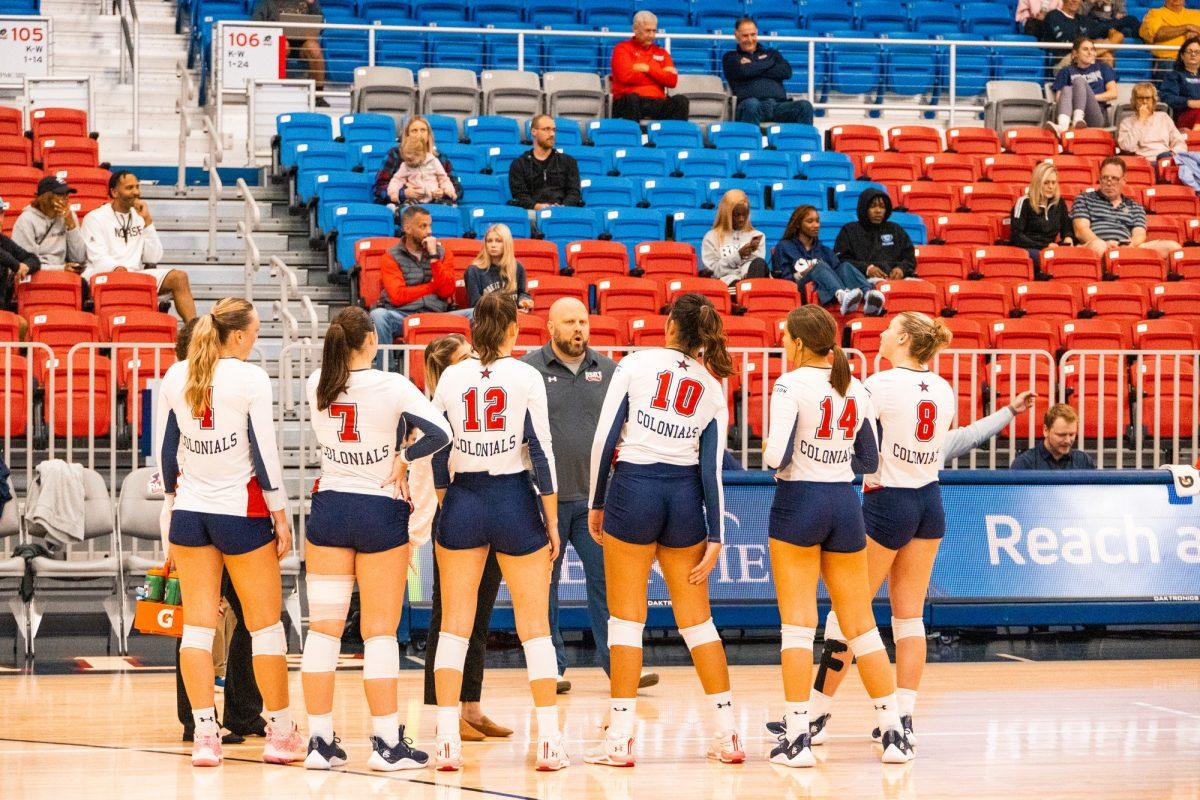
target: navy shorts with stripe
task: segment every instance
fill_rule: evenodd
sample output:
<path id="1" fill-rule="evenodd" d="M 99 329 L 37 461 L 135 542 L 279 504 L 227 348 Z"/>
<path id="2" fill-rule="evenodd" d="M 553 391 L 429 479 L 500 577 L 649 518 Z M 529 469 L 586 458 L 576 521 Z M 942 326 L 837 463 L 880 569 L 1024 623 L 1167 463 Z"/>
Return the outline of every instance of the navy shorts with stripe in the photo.
<path id="1" fill-rule="evenodd" d="M 852 484 L 840 482 L 836 483 L 778 480 L 769 516 L 769 537 L 790 544 L 803 547 L 820 546 L 825 552 L 852 553 L 864 549 L 866 544 L 862 508 L 857 494 Z"/>
<path id="2" fill-rule="evenodd" d="M 654 544 L 678 548 L 693 546 L 708 539 L 703 489 L 699 467 L 662 464 L 636 464 L 618 461 L 606 493 L 603 528 L 606 534 L 631 544 Z"/>
<path id="3" fill-rule="evenodd" d="M 247 517 L 174 509 L 171 515 L 169 541 L 173 544 L 190 547 L 214 546 L 224 555 L 241 555 L 252 551 L 274 541 L 273 524 L 270 517 Z"/>
<path id="4" fill-rule="evenodd" d="M 465 472 L 455 474 L 445 494 L 437 524 L 436 542 L 444 548 L 458 550 L 489 546 L 498 553 L 513 556 L 521 556 L 537 551 L 548 544 L 549 539 L 540 508 L 540 502 L 528 472 L 505 475 L 492 475 L 482 472 Z"/>
<path id="5" fill-rule="evenodd" d="M 317 546 L 353 549 L 360 553 L 379 553 L 409 543 L 408 525 L 411 508 L 407 501 L 379 495 L 321 490 L 312 495 L 311 509 L 306 528 L 306 539 Z"/>
<path id="6" fill-rule="evenodd" d="M 905 488 L 883 487 L 865 492 L 863 498 L 863 515 L 868 535 L 879 544 L 893 550 L 898 550 L 915 538 L 926 539 L 942 539 L 945 533 L 945 516 L 939 484 L 934 482 L 919 488 Z"/>

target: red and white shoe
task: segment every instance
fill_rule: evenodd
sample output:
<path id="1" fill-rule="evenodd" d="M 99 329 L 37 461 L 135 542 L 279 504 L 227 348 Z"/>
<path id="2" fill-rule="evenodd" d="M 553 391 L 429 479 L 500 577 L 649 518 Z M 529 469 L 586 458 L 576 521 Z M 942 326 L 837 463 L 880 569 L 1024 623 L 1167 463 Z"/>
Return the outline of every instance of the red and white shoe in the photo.
<path id="1" fill-rule="evenodd" d="M 564 738 L 561 733 L 551 737 L 544 737 L 539 739 L 537 746 L 537 752 L 536 771 L 557 771 L 570 766 L 570 760 L 566 751 Z"/>
<path id="2" fill-rule="evenodd" d="M 461 750 L 461 739 L 439 738 L 435 742 L 434 762 L 436 771 L 457 771 L 463 766 L 463 760 Z"/>
<path id="3" fill-rule="evenodd" d="M 731 730 L 722 733 L 716 734 L 710 743 L 706 754 L 707 758 L 715 760 L 728 764 L 739 764 L 744 762 L 746 758 L 742 740 L 739 733 L 735 730 Z"/>
<path id="4" fill-rule="evenodd" d="M 306 743 L 294 722 L 288 730 L 278 729 L 268 724 L 266 731 L 266 742 L 263 753 L 263 762 L 275 764 L 287 764 L 291 762 L 306 760 Z"/>
<path id="5" fill-rule="evenodd" d="M 634 744 L 634 737 L 612 737 L 612 727 L 608 727 L 602 747 L 589 752 L 585 756 L 585 762 L 591 764 L 604 765 L 620 767 L 635 767 Z"/>
<path id="6" fill-rule="evenodd" d="M 220 733 L 209 735 L 195 734 L 193 742 L 192 763 L 193 767 L 212 767 L 219 766 L 223 759 Z"/>

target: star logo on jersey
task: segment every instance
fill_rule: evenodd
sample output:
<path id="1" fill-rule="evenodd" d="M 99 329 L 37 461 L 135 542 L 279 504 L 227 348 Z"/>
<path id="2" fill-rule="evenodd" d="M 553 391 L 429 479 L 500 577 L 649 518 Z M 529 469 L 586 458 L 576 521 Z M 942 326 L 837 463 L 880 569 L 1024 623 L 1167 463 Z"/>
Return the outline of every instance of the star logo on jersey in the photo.
<path id="1" fill-rule="evenodd" d="M 928 392 L 929 388 L 928 384 L 924 382 L 920 382 L 922 383 L 919 383 L 919 387 L 922 392 Z"/>
<path id="2" fill-rule="evenodd" d="M 485 368 L 481 370 L 481 377 L 486 379 L 491 377 L 491 372 L 492 372 L 489 368 Z"/>
<path id="3" fill-rule="evenodd" d="M 678 362 L 677 367 L 686 371 L 690 365 L 683 358 Z"/>

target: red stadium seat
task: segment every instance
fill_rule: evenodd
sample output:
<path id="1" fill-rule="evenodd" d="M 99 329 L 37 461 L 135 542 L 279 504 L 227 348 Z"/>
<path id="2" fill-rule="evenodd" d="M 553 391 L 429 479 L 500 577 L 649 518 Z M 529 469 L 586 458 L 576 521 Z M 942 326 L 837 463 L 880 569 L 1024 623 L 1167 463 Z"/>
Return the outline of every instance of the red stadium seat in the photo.
<path id="1" fill-rule="evenodd" d="M 959 190 L 958 210 L 970 212 L 1010 215 L 1013 211 L 1016 200 L 1019 195 L 1009 184 L 977 182 L 963 186 Z"/>
<path id="2" fill-rule="evenodd" d="M 1147 234 L 1147 240 L 1166 240 L 1181 243 L 1186 242 L 1189 237 L 1188 225 L 1192 220 L 1183 216 L 1164 214 L 1148 214 L 1146 228 Z"/>
<path id="3" fill-rule="evenodd" d="M 20 316 L 12 312 L 0 310 L 0 343 L 12 342 L 16 342 L 20 341 L 20 330 L 22 320 Z M 4 352 L 0 349 L 0 361 L 5 357 Z"/>
<path id="4" fill-rule="evenodd" d="M 29 418 L 27 406 L 34 381 L 27 360 L 14 352 L 0 352 L 0 438 L 20 438 L 26 436 Z"/>
<path id="5" fill-rule="evenodd" d="M 749 315 L 768 318 L 772 321 L 785 316 L 794 308 L 801 304 L 797 286 L 793 281 L 770 278 L 756 278 L 743 280 L 737 283 L 737 302 L 747 308 Z"/>
<path id="6" fill-rule="evenodd" d="M 1137 348 L 1143 350 L 1196 350 L 1196 331 L 1191 322 L 1181 319 L 1151 319 L 1134 324 L 1134 343 Z"/>
<path id="7" fill-rule="evenodd" d="M 137 425 L 142 429 L 141 402 L 143 393 L 151 381 L 160 379 L 176 360 L 173 348 L 134 348 L 130 350 L 118 350 L 113 354 L 117 364 L 117 386 L 127 391 L 126 414 L 126 422 L 132 425 L 134 420 L 138 420 Z"/>
<path id="8" fill-rule="evenodd" d="M 23 136 L 7 136 L 0 136 L 0 167 L 19 167 L 32 168 L 33 163 L 31 141 Z"/>
<path id="9" fill-rule="evenodd" d="M 1010 153 L 1046 158 L 1056 156 L 1060 151 L 1059 142 L 1053 133 L 1040 127 L 1027 127 L 1007 128 L 1003 134 L 1004 150 Z"/>
<path id="10" fill-rule="evenodd" d="M 1172 252 L 1168 260 L 1169 273 L 1172 278 L 1180 280 L 1200 280 L 1200 248 L 1183 248 Z"/>
<path id="11" fill-rule="evenodd" d="M 460 277 L 483 249 L 483 240 L 454 237 L 446 237 L 439 240 L 451 260 L 455 273 Z"/>
<path id="12" fill-rule="evenodd" d="M 1057 330 L 1051 322 L 1039 319 L 1008 319 L 992 322 L 992 335 L 993 345 L 996 349 L 1013 350 L 1041 350 L 1053 353 L 1058 349 L 1058 339 Z"/>
<path id="13" fill-rule="evenodd" d="M 943 245 L 920 245 L 915 248 L 917 267 L 917 276 L 925 280 L 936 281 L 956 281 L 965 279 L 968 271 L 969 257 L 966 250 L 959 247 Z"/>
<path id="14" fill-rule="evenodd" d="M 620 318 L 629 318 L 635 316 L 657 314 L 663 304 L 662 291 L 658 283 L 649 279 L 620 276 L 601 279 L 595 284 L 599 313 Z"/>
<path id="15" fill-rule="evenodd" d="M 1180 184 L 1178 169 L 1172 156 L 1156 159 L 1154 167 L 1157 175 L 1157 182 L 1159 185 L 1170 184 Z"/>
<path id="16" fill-rule="evenodd" d="M 629 253 L 624 244 L 613 241 L 591 240 L 569 242 L 566 249 L 567 266 L 573 270 L 576 277 L 590 283 L 601 277 L 620 276 L 629 276 Z"/>
<path id="17" fill-rule="evenodd" d="M 1091 128 L 1086 128 L 1075 130 L 1068 130 L 1062 134 L 1061 141 L 1063 153 L 1081 156 L 1104 158 L 1115 154 L 1115 143 L 1111 134 L 1101 129 Z"/>
<path id="18" fill-rule="evenodd" d="M 666 315 L 649 314 L 647 315 L 635 315 L 628 319 L 629 343 L 636 347 L 665 346 L 665 328 L 667 319 Z"/>
<path id="19" fill-rule="evenodd" d="M 770 348 L 773 344 L 773 335 L 768 326 L 762 319 L 747 317 L 724 316 L 723 321 L 729 347 L 752 348 Z"/>
<path id="20" fill-rule="evenodd" d="M 470 322 L 463 316 L 445 313 L 431 313 L 429 314 L 415 314 L 405 318 L 403 339 L 406 345 L 426 345 L 438 338 L 454 333 L 458 333 L 470 339 Z M 424 360 L 421 350 L 406 352 L 406 374 L 419 389 L 424 389 Z M 391 344 L 386 341 L 379 344 Z"/>
<path id="21" fill-rule="evenodd" d="M 30 114 L 30 128 L 34 138 L 43 138 L 54 135 L 63 135 L 85 137 L 90 136 L 87 113 L 80 109 L 57 107 L 46 107 L 33 110 Z"/>
<path id="22" fill-rule="evenodd" d="M 1087 247 L 1077 246 L 1053 246 L 1042 251 L 1040 269 L 1042 273 L 1052 276 L 1055 282 L 1064 283 L 1082 289 L 1101 279 L 1101 268 L 1099 256 Z"/>
<path id="23" fill-rule="evenodd" d="M 1039 160 L 1027 155 L 1008 153 L 994 155 L 983 158 L 982 174 L 983 178 L 994 182 L 1026 185 L 1030 182 L 1033 168 Z"/>
<path id="24" fill-rule="evenodd" d="M 1033 391 L 1037 393 L 1029 419 L 1019 419 L 1014 423 L 1018 435 L 1024 435 L 1031 429 L 1040 431 L 1041 419 L 1045 412 L 1056 400 L 1053 390 L 1052 361 L 1044 356 L 1025 354 L 999 354 L 989 366 L 988 384 L 995 392 L 995 401 L 991 407 L 999 408 L 1015 399 L 1018 394 L 1027 391 Z"/>
<path id="25" fill-rule="evenodd" d="M 1123 357 L 1115 354 L 1091 354 L 1079 353 L 1061 363 L 1060 376 L 1070 401 L 1078 413 L 1080 420 L 1080 435 L 1091 438 L 1096 437 L 1115 438 L 1130 424 L 1131 416 L 1128 407 L 1129 380 L 1123 366 Z"/>
<path id="26" fill-rule="evenodd" d="M 1187 144 L 1188 151 L 1200 150 L 1200 131 L 1189 129 L 1190 130 L 1183 131 Z"/>
<path id="27" fill-rule="evenodd" d="M 55 309 L 80 310 L 82 301 L 82 278 L 75 273 L 59 270 L 41 270 L 17 285 L 18 314 L 27 317 L 36 310 Z"/>
<path id="28" fill-rule="evenodd" d="M 997 238 L 996 226 L 992 216 L 984 214 L 955 213 L 937 216 L 934 221 L 933 238 L 934 242 L 950 245 L 977 247 L 986 247 L 994 245 Z"/>
<path id="29" fill-rule="evenodd" d="M 942 292 L 936 284 L 923 280 L 906 279 L 881 282 L 875 287 L 885 295 L 887 313 L 892 314 L 908 311 L 914 311 L 937 317 L 943 307 Z"/>
<path id="30" fill-rule="evenodd" d="M 19 108 L 4 106 L 0 106 L 0 136 L 24 136 L 25 129 L 22 110 Z"/>
<path id="31" fill-rule="evenodd" d="M 999 134 L 991 128 L 979 127 L 957 127 L 946 130 L 946 151 L 954 153 L 984 155 L 993 155 L 1001 152 L 1001 144 Z"/>
<path id="32" fill-rule="evenodd" d="M 545 317 L 536 314 L 522 313 L 518 315 L 518 337 L 515 345 L 524 348 L 538 348 L 545 344 L 548 339 L 547 321 Z"/>
<path id="33" fill-rule="evenodd" d="M 11 217 L 14 222 L 17 214 L 34 199 L 37 184 L 43 176 L 43 172 L 33 167 L 5 166 L 0 172 L 0 196 L 9 203 L 6 218 Z"/>
<path id="34" fill-rule="evenodd" d="M 848 326 L 850 347 L 862 353 L 866 359 L 868 371 L 873 373 L 876 357 L 879 351 L 880 343 L 880 334 L 890 326 L 890 319 L 881 317 L 863 317 L 850 322 Z"/>
<path id="35" fill-rule="evenodd" d="M 627 342 L 627 333 L 626 326 L 619 318 L 601 315 L 590 315 L 589 320 L 589 346 L 599 349 L 607 347 L 617 347 L 624 346 Z"/>
<path id="36" fill-rule="evenodd" d="M 1181 437 L 1191 437 L 1194 431 L 1193 418 L 1195 413 L 1196 369 L 1195 356 L 1156 355 L 1148 353 L 1135 364 L 1132 374 L 1135 403 L 1140 401 L 1143 429 L 1150 435 L 1171 438 L 1177 434 Z"/>
<path id="37" fill-rule="evenodd" d="M 957 424 L 961 426 L 984 417 L 985 386 L 988 373 L 985 356 L 961 351 L 975 349 L 973 336 L 983 336 L 982 327 L 975 321 L 949 318 L 962 326 L 975 326 L 967 329 L 964 338 L 960 343 L 957 335 L 948 349 L 939 353 L 930 365 L 931 370 L 949 382 L 957 398 Z"/>
<path id="38" fill-rule="evenodd" d="M 82 342 L 96 342 L 100 340 L 100 320 L 95 314 L 72 309 L 52 308 L 30 314 L 28 337 L 29 341 L 42 343 L 50 347 L 57 357 L 64 357 L 71 347 Z M 45 354 L 36 355 L 35 350 L 35 357 L 39 371 L 44 365 Z"/>
<path id="39" fill-rule="evenodd" d="M 118 343 L 151 343 L 174 344 L 178 332 L 179 320 L 168 314 L 156 311 L 138 310 L 101 317 L 101 333 L 103 340 Z"/>
<path id="40" fill-rule="evenodd" d="M 1114 276 L 1121 282 L 1137 282 L 1145 286 L 1152 286 L 1166 280 L 1166 267 L 1158 253 L 1145 248 L 1129 247 L 1121 247 L 1104 253 L 1102 261 L 1104 272 L 1110 276 Z"/>
<path id="41" fill-rule="evenodd" d="M 54 137 L 41 140 L 41 163 L 46 172 L 51 172 L 78 167 L 95 168 L 99 166 L 99 154 L 97 141 L 89 138 L 73 137 Z"/>
<path id="42" fill-rule="evenodd" d="M 1058 173 L 1060 184 L 1077 184 L 1090 187 L 1096 185 L 1098 174 L 1098 165 L 1093 159 L 1077 155 L 1058 155 L 1049 159 L 1054 165 Z"/>
<path id="43" fill-rule="evenodd" d="M 891 152 L 867 153 L 862 158 L 862 166 L 861 175 L 866 179 L 886 183 L 912 182 L 918 180 L 922 174 L 919 157 L 907 153 Z"/>
<path id="44" fill-rule="evenodd" d="M 954 213 L 957 208 L 957 199 L 952 187 L 945 184 L 927 181 L 920 181 L 902 184 L 899 188 L 896 207 L 912 213 L 941 215 Z"/>
<path id="45" fill-rule="evenodd" d="M 659 241 L 640 243 L 635 247 L 635 266 L 644 271 L 644 276 L 658 280 L 670 280 L 676 278 L 693 278 L 698 275 L 696 250 L 690 243 Z"/>
<path id="46" fill-rule="evenodd" d="M 1145 158 L 1135 155 L 1122 155 L 1121 157 L 1126 166 L 1126 187 L 1142 189 L 1149 188 L 1155 184 L 1156 177 L 1153 165 Z"/>
<path id="47" fill-rule="evenodd" d="M 947 307 L 954 310 L 956 316 L 975 320 L 988 324 L 997 319 L 1007 318 L 1010 310 L 1010 291 L 1004 284 L 987 281 L 968 281 L 951 284 L 946 288 Z"/>
<path id="48" fill-rule="evenodd" d="M 587 306 L 589 302 L 587 284 L 578 278 L 554 275 L 547 275 L 527 279 L 527 289 L 534 300 L 536 310 L 540 312 L 548 311 L 553 302 L 562 297 L 573 297 Z"/>
<path id="49" fill-rule="evenodd" d="M 1125 346 L 1122 325 L 1112 321 L 1099 319 L 1080 319 L 1062 323 L 1060 329 L 1060 339 L 1065 350 L 1122 350 Z"/>
<path id="50" fill-rule="evenodd" d="M 962 317 L 955 316 L 941 319 L 942 323 L 952 332 L 953 338 L 950 345 L 950 349 L 957 350 L 985 349 L 991 346 L 990 329 L 976 320 Z"/>
<path id="51" fill-rule="evenodd" d="M 1200 216 L 1200 198 L 1192 188 L 1187 186 L 1179 186 L 1164 185 L 1147 188 L 1143 193 L 1143 203 L 1150 214 L 1171 214 L 1192 217 Z"/>
<path id="52" fill-rule="evenodd" d="M 1019 247 L 997 245 L 988 247 L 977 248 L 971 251 L 971 274 L 986 280 L 999 282 L 1011 286 L 1034 280 L 1032 260 L 1027 252 Z"/>
<path id="53" fill-rule="evenodd" d="M 884 150 L 883 134 L 873 125 L 839 125 L 829 129 L 828 136 L 831 150 L 848 154 L 863 153 L 876 153 Z"/>
<path id="54" fill-rule="evenodd" d="M 1085 308 L 1101 318 L 1120 323 L 1122 328 L 1124 346 L 1128 348 L 1132 346 L 1132 327 L 1134 323 L 1145 318 L 1148 310 L 1147 291 L 1137 282 L 1126 282 L 1118 281 L 1093 284 L 1085 289 Z"/>
<path id="55" fill-rule="evenodd" d="M 713 301 L 714 305 L 721 314 L 729 314 L 731 309 L 731 299 L 727 284 L 718 279 L 712 278 L 686 277 L 688 278 L 672 278 L 665 283 L 665 301 L 668 306 L 681 294 L 694 293 L 704 295 Z"/>
<path id="56" fill-rule="evenodd" d="M 99 274 L 91 280 L 91 290 L 96 314 L 102 316 L 118 312 L 139 310 L 156 311 L 158 306 L 158 293 L 156 280 L 153 276 L 144 273 L 124 271 Z"/>
<path id="57" fill-rule="evenodd" d="M 1200 308 L 1200 281 L 1186 281 L 1167 283 L 1154 286 L 1151 290 L 1151 302 L 1154 310 L 1162 315 L 1183 317 L 1188 316 L 1195 317 Z"/>
<path id="58" fill-rule="evenodd" d="M 925 156 L 923 160 L 923 176 L 931 181 L 961 184 L 977 181 L 981 174 L 981 164 L 979 159 L 973 155 L 954 153 L 939 153 Z"/>
<path id="59" fill-rule="evenodd" d="M 62 354 L 44 363 L 39 374 L 39 383 L 53 386 L 53 400 L 48 395 L 43 401 L 43 418 L 58 438 L 91 438 L 107 436 L 111 425 L 111 389 L 113 378 L 111 359 L 87 350 L 77 351 L 69 360 L 65 350 Z"/>
<path id="60" fill-rule="evenodd" d="M 911 153 L 928 154 L 939 153 L 943 150 L 941 137 L 937 129 L 926 126 L 909 125 L 911 126 L 895 126 L 890 128 L 888 132 L 888 144 L 890 150 L 903 153 Z"/>
<path id="61" fill-rule="evenodd" d="M 111 174 L 109 170 L 100 168 L 72 167 L 50 173 L 67 183 L 79 193 L 73 196 L 77 199 L 99 199 L 106 203 L 109 199 L 108 184 Z"/>
<path id="62" fill-rule="evenodd" d="M 1041 319 L 1057 325 L 1077 317 L 1081 307 L 1078 290 L 1069 285 L 1051 282 L 1035 282 L 1017 285 L 1014 289 L 1014 309 L 1022 312 L 1025 317 Z"/>
<path id="63" fill-rule="evenodd" d="M 525 269 L 527 278 L 536 275 L 557 275 L 561 269 L 560 264 L 558 247 L 552 242 L 543 240 L 519 238 L 514 240 L 514 254 L 517 260 Z"/>
<path id="64" fill-rule="evenodd" d="M 380 276 L 383 254 L 401 241 L 396 237 L 370 237 L 357 240 L 355 245 L 358 294 L 363 306 L 369 309 L 375 306 L 382 292 L 382 284 Z"/>

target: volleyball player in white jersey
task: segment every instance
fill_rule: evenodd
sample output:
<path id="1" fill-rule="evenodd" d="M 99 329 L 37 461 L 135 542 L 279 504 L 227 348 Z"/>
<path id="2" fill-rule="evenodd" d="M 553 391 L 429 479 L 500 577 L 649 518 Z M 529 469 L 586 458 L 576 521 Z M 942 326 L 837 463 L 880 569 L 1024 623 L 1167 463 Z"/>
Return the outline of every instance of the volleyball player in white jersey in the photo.
<path id="1" fill-rule="evenodd" d="M 893 638 L 896 646 L 897 702 L 907 739 L 913 745 L 912 717 L 926 654 L 923 609 L 933 564 L 946 528 L 937 472 L 944 462 L 943 448 L 958 408 L 952 386 L 929 369 L 929 362 L 951 342 L 952 334 L 941 321 L 913 311 L 895 316 L 880 338 L 880 354 L 894 367 L 871 376 L 864 382 L 877 409 L 881 441 L 879 470 L 864 479 L 863 512 L 866 525 L 868 575 L 872 597 L 888 580 Z M 847 662 L 845 624 L 838 609 L 827 618 L 824 650 L 815 685 L 811 731 L 815 745 L 825 740 L 831 699 L 843 679 Z M 1013 409 L 1028 407 L 1028 395 L 1021 395 Z"/>
<path id="2" fill-rule="evenodd" d="M 808 715 L 817 609 L 817 578 L 823 575 L 834 608 L 838 610 L 883 732 L 884 763 L 902 763 L 912 759 L 896 708 L 894 672 L 874 621 L 867 578 L 866 544 L 861 506 L 852 484 L 855 472 L 872 473 L 879 464 L 871 399 L 863 385 L 851 375 L 845 355 L 837 345 L 838 326 L 832 316 L 820 306 L 808 305 L 790 311 L 782 338 L 788 362 L 796 368 L 777 379 L 771 397 L 764 465 L 776 469 L 777 484 L 768 525 L 771 562 L 782 624 L 781 656 L 786 705 L 782 726 L 773 726 L 780 743 L 771 751 L 770 762 L 795 767 L 813 767 Z"/>
<path id="3" fill-rule="evenodd" d="M 221 746 L 214 705 L 213 642 L 218 616 L 222 567 L 227 569 L 243 606 L 245 624 L 251 633 L 254 674 L 266 707 L 267 729 L 263 760 L 274 764 L 303 759 L 303 741 L 289 713 L 286 634 L 280 620 L 282 595 L 279 562 L 291 547 L 291 531 L 275 438 L 270 379 L 264 369 L 246 362 L 258 336 L 259 320 L 250 302 L 232 298 L 219 301 L 210 313 L 200 316 L 191 336 L 187 359 L 171 366 L 162 379 L 156 414 L 156 448 L 166 495 L 162 523 L 169 531 L 170 557 L 179 571 L 183 600 L 184 626 L 180 648 L 180 669 L 196 723 L 192 759 L 195 766 L 216 766 L 222 761 Z"/>
<path id="4" fill-rule="evenodd" d="M 652 563 L 657 559 L 669 591 L 677 624 L 691 654 L 712 714 L 714 733 L 706 755 L 727 764 L 746 760 L 741 737 L 736 729 L 727 663 L 721 639 L 711 617 L 707 580 L 719 557 L 723 535 L 721 466 L 729 413 L 720 379 L 733 373 L 721 319 L 709 298 L 687 293 L 674 302 L 666 326 L 667 346 L 630 353 L 619 363 L 606 394 L 592 447 L 589 528 L 603 546 L 610 618 L 608 624 L 611 665 L 610 722 L 602 748 L 586 756 L 589 763 L 633 767 L 637 692 L 642 666 L 642 635 L 647 613 L 647 590 Z"/>
<path id="5" fill-rule="evenodd" d="M 432 404 L 445 413 L 452 430 L 451 446 L 434 457 L 434 476 L 442 502 L 435 538 L 442 597 L 442 618 L 434 668 L 437 702 L 435 766 L 444 772 L 462 767 L 459 700 L 465 662 L 474 621 L 478 588 L 490 548 L 494 549 L 512 598 L 517 632 L 523 644 L 539 730 L 535 768 L 549 772 L 569 766 L 556 705 L 557 664 L 549 627 L 549 597 L 550 569 L 559 547 L 556 486 L 545 386 L 537 370 L 510 356 L 518 335 L 517 308 L 514 296 L 498 292 L 485 295 L 476 305 L 471 329 L 477 355 L 446 368 L 439 379 Z"/>
<path id="6" fill-rule="evenodd" d="M 321 452 L 321 473 L 313 489 L 311 513 L 307 524 L 306 579 L 310 624 L 301 665 L 310 736 L 305 766 L 310 769 L 327 769 L 347 762 L 334 732 L 332 716 L 334 681 L 343 630 L 356 578 L 360 588 L 361 616 L 359 626 L 364 641 L 363 684 L 372 718 L 370 768 L 384 772 L 425 767 L 428 755 L 413 748 L 398 720 L 397 697 L 399 654 L 396 632 L 400 619 L 409 554 L 407 470 L 412 461 L 428 457 L 449 444 L 449 428 L 444 418 L 406 377 L 370 368 L 379 347 L 374 326 L 366 310 L 351 306 L 338 313 L 327 328 L 321 366 L 307 381 L 309 415 Z M 420 430 L 424 436 L 401 450 L 409 429 Z"/>

